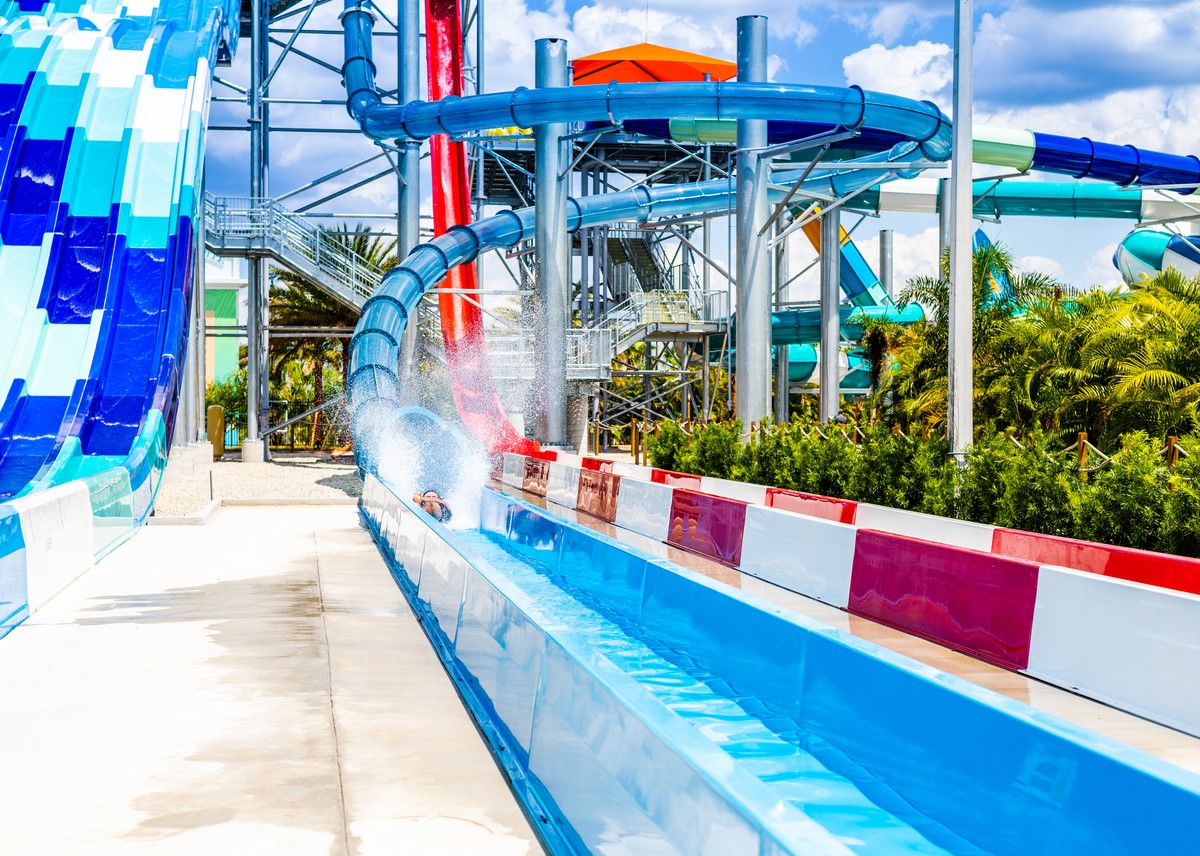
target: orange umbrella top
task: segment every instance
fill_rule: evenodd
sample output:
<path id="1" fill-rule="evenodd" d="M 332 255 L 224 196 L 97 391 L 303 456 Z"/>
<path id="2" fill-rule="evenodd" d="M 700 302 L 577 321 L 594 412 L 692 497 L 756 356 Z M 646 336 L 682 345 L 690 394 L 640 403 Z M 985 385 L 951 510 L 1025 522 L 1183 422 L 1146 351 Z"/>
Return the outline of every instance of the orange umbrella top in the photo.
<path id="1" fill-rule="evenodd" d="M 706 72 L 714 80 L 728 80 L 736 75 L 736 63 L 648 43 L 643 43 L 577 58 L 573 61 L 575 85 L 604 84 L 613 81 L 623 83 L 665 81 L 702 81 Z"/>

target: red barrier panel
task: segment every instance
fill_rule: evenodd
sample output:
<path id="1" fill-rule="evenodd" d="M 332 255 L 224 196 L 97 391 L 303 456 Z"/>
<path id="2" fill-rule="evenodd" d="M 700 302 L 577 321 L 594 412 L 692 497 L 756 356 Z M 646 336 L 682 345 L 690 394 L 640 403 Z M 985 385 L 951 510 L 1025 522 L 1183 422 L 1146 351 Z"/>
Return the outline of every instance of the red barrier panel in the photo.
<path id="1" fill-rule="evenodd" d="M 542 461 L 553 462 L 557 461 L 558 453 L 553 450 L 540 449 L 530 453 L 532 457 Z"/>
<path id="2" fill-rule="evenodd" d="M 528 457 L 525 460 L 525 470 L 523 478 L 522 490 L 544 497 L 546 496 L 546 489 L 549 473 L 549 461 Z"/>
<path id="3" fill-rule="evenodd" d="M 701 483 L 701 476 L 674 472 L 655 468 L 651 472 L 651 478 L 652 482 L 674 487 L 681 487 L 699 490 Z"/>
<path id="4" fill-rule="evenodd" d="M 1008 668 L 1024 669 L 1028 664 L 1039 565 L 1013 559 L 872 530 L 859 530 L 856 541 L 848 611 L 909 631 Z"/>
<path id="5" fill-rule="evenodd" d="M 604 472 L 612 472 L 614 462 L 611 460 L 587 457 L 582 458 L 582 469 Z"/>
<path id="6" fill-rule="evenodd" d="M 766 505 L 773 508 L 803 514 L 807 516 L 848 524 L 854 524 L 857 510 L 857 502 L 771 487 L 767 489 Z"/>
<path id="7" fill-rule="evenodd" d="M 733 567 L 740 564 L 746 513 L 746 503 L 686 489 L 677 488 L 673 492 L 667 543 L 706 556 Z"/>
<path id="8" fill-rule="evenodd" d="M 580 472 L 576 509 L 611 523 L 615 523 L 620 484 L 620 477 L 612 473 L 582 468 Z"/>
<path id="9" fill-rule="evenodd" d="M 993 535 L 992 552 L 1003 556 L 1035 562 L 1045 565 L 1055 565 L 1135 582 L 1196 594 L 1200 594 L 1200 560 L 1148 551 L 1015 530 L 996 529 Z"/>

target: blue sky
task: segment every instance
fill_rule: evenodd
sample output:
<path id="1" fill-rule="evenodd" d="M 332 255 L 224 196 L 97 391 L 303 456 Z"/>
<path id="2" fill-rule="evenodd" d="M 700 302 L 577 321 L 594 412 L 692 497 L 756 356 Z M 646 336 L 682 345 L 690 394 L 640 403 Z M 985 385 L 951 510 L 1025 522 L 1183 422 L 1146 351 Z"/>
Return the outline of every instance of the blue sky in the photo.
<path id="1" fill-rule="evenodd" d="M 1200 0 L 1162 0 L 1156 3 L 1114 3 L 1068 0 L 976 0 L 976 122 L 1105 140 L 1184 154 L 1200 152 Z M 871 0 L 792 0 L 788 4 L 731 0 L 654 0 L 632 3 L 613 0 L 487 0 L 487 90 L 531 85 L 533 40 L 545 36 L 567 37 L 572 56 L 645 40 L 732 59 L 737 14 L 766 13 L 770 19 L 772 72 L 776 80 L 845 86 L 849 83 L 935 101 L 949 112 L 953 0 L 904 0 L 882 3 Z M 984 228 L 1009 246 L 1026 266 L 1048 271 L 1075 285 L 1112 284 L 1118 279 L 1108 258 L 1132 225 L 1119 221 L 1014 220 Z M 271 190 L 276 195 L 372 151 L 361 140 L 339 135 L 287 135 L 274 142 Z M 910 214 L 869 221 L 857 232 L 868 260 L 875 257 L 875 234 L 881 225 L 897 230 L 897 276 L 931 273 L 936 252 L 936 222 Z M 209 188 L 220 193 L 244 192 L 245 148 L 242 135 L 213 133 L 209 146 Z M 297 59 L 286 61 L 272 93 L 337 98 L 343 93 L 335 76 Z M 343 211 L 387 211 L 394 202 L 394 186 L 381 182 L 349 195 L 330 207 Z M 276 108 L 277 124 L 350 126 L 341 108 Z M 339 40 L 314 38 L 306 48 L 338 64 Z M 394 61 L 386 43 L 377 45 L 381 82 L 392 86 Z M 337 4 L 331 3 L 314 16 L 315 25 L 336 27 Z M 213 122 L 231 121 L 238 108 L 214 104 Z M 236 67 L 223 73 L 232 80 L 244 79 L 245 49 Z M 811 297 L 812 281 L 792 293 L 793 298 Z M 804 264 L 807 248 L 797 246 L 795 264 Z M 380 5 L 394 15 L 395 1 Z"/>

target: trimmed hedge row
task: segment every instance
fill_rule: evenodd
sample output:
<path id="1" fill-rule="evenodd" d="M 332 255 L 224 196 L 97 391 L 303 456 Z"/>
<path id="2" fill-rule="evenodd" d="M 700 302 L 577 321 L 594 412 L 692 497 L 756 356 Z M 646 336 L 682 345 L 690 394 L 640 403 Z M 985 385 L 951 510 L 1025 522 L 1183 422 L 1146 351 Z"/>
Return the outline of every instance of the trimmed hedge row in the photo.
<path id="1" fill-rule="evenodd" d="M 1200 439 L 1184 438 L 1179 442 L 1187 455 L 1170 469 L 1159 452 L 1161 444 L 1138 432 L 1127 435 L 1107 466 L 1083 479 L 1074 454 L 1065 454 L 1045 436 L 1032 436 L 1018 443 L 1001 434 L 985 435 L 970 450 L 962 468 L 947 459 L 948 446 L 943 439 L 926 440 L 895 434 L 882 427 L 864 427 L 857 444 L 846 437 L 854 428 L 829 425 L 822 434 L 798 423 L 768 427 L 744 443 L 741 422 L 699 424 L 689 436 L 677 423 L 667 421 L 649 443 L 649 457 L 654 467 L 774 486 L 1025 530 L 1190 556 L 1200 558 Z"/>

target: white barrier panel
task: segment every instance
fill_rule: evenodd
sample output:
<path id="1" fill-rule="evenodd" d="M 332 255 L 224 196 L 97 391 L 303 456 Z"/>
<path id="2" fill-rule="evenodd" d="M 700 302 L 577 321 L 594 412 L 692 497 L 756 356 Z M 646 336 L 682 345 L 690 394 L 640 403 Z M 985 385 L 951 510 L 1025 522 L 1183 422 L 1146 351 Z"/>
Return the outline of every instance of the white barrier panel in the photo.
<path id="1" fill-rule="evenodd" d="M 701 478 L 701 491 L 707 493 L 726 498 L 733 499 L 756 505 L 766 505 L 766 486 L 705 476 Z"/>
<path id="2" fill-rule="evenodd" d="M 780 586 L 844 609 L 848 604 L 855 547 L 856 527 L 775 509 L 751 505 L 746 510 L 740 570 Z"/>
<path id="3" fill-rule="evenodd" d="M 1057 567 L 1040 568 L 1027 671 L 1030 675 L 1200 737 L 1200 596 Z"/>
<path id="4" fill-rule="evenodd" d="M 857 506 L 855 522 L 859 528 L 878 530 L 948 545 L 986 552 L 991 552 L 993 534 L 995 527 L 976 523 L 869 504 L 861 503 Z"/>
<path id="5" fill-rule="evenodd" d="M 525 465 L 525 456 L 509 453 L 503 453 L 503 471 L 501 480 L 503 484 L 520 489 L 523 484 Z"/>
<path id="6" fill-rule="evenodd" d="M 613 473 L 620 476 L 624 479 L 628 479 L 646 482 L 651 482 L 652 469 L 629 463 L 621 462 L 614 462 L 612 470 Z"/>
<path id="7" fill-rule="evenodd" d="M 556 455 L 555 462 L 569 466 L 578 468 L 582 468 L 583 462 L 583 457 L 577 454 L 558 451 Z"/>
<path id="8" fill-rule="evenodd" d="M 93 565 L 93 520 L 89 494 L 85 484 L 74 482 L 11 501 L 10 505 L 19 514 L 26 551 L 28 602 L 31 612 L 35 612 Z"/>
<path id="9" fill-rule="evenodd" d="M 551 461 L 549 465 L 546 496 L 547 500 L 574 510 L 577 504 L 580 468 Z"/>
<path id="10" fill-rule="evenodd" d="M 673 488 L 660 484 L 627 479 L 622 478 L 618 495 L 616 522 L 617 526 L 637 532 L 660 541 L 664 540 L 668 534 Z"/>

